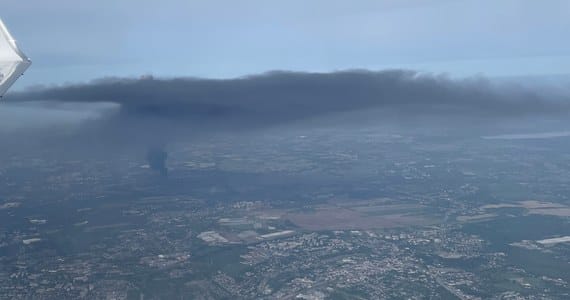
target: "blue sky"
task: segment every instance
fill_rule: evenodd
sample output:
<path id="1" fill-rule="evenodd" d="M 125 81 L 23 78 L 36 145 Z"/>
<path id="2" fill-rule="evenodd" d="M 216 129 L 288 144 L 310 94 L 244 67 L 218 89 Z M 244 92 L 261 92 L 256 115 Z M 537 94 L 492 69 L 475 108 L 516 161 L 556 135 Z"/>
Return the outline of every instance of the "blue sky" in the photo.
<path id="1" fill-rule="evenodd" d="M 166 0 L 158 1 L 136 0 L 99 0 L 95 1 L 61 0 L 40 1 L 30 0 L 3 0 L 1 16 L 34 64 L 18 84 L 18 88 L 38 84 L 59 84 L 69 82 L 81 82 L 105 76 L 139 76 L 146 73 L 161 76 L 192 76 L 225 78 L 273 70 L 328 71 L 357 68 L 374 69 L 403 68 L 465 76 L 480 74 L 488 76 L 513 76 L 559 74 L 570 73 L 570 0 L 392 0 L 311 0 Z"/>

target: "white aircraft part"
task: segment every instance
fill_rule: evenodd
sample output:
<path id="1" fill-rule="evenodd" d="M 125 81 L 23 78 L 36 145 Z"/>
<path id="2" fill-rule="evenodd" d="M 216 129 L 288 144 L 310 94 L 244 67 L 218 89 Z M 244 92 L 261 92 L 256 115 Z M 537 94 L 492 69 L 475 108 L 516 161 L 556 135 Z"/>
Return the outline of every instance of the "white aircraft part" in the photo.
<path id="1" fill-rule="evenodd" d="M 2 97 L 7 91 L 26 70 L 31 65 L 31 61 L 27 57 L 18 47 L 14 39 L 0 18 L 0 97 Z"/>

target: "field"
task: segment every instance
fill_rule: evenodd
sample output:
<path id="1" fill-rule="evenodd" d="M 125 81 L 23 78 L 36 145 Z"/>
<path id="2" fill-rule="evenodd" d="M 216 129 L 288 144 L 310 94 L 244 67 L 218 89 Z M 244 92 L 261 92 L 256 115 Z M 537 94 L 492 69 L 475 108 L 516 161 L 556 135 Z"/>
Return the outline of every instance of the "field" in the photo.
<path id="1" fill-rule="evenodd" d="M 395 204 L 382 200 L 368 200 L 364 201 L 352 201 L 336 202 L 332 201 L 326 204 L 318 205 L 307 211 L 297 212 L 288 212 L 284 217 L 296 225 L 304 229 L 311 230 L 332 230 L 355 229 L 374 229 L 389 228 L 407 226 L 428 225 L 438 223 L 438 219 L 428 213 L 424 206 L 413 204 Z"/>

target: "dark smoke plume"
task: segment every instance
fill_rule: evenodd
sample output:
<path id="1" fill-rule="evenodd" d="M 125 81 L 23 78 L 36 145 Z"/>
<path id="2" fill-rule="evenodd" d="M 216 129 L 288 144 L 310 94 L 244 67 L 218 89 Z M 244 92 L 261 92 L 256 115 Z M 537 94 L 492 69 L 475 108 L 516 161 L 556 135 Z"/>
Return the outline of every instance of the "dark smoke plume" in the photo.
<path id="1" fill-rule="evenodd" d="M 147 153 L 147 160 L 149 165 L 151 169 L 156 171 L 160 173 L 161 175 L 166 176 L 167 176 L 168 172 L 168 170 L 166 166 L 166 162 L 168 154 L 167 153 L 162 147 L 150 147 Z"/>
<path id="2" fill-rule="evenodd" d="M 10 95 L 9 99 L 16 101 L 76 102 L 85 103 L 110 102 L 120 105 L 119 113 L 92 127 L 94 133 L 119 142 L 128 139 L 131 144 L 134 139 L 146 144 L 167 143 L 176 137 L 187 137 L 191 131 L 195 135 L 221 131 L 263 128 L 325 117 L 331 118 L 342 113 L 342 122 L 359 122 L 364 119 L 390 122 L 411 123 L 427 116 L 436 121 L 453 119 L 464 127 L 475 122 L 465 120 L 471 118 L 485 119 L 483 123 L 534 116 L 566 116 L 570 110 L 567 95 L 541 91 L 537 88 L 527 89 L 515 85 L 497 84 L 480 78 L 457 80 L 409 71 L 394 70 L 381 72 L 353 71 L 322 73 L 276 72 L 254 76 L 232 79 L 204 79 L 194 78 L 160 79 L 147 78 L 135 79 L 105 79 L 83 84 L 35 89 Z M 350 114 L 359 115 L 351 118 Z"/>

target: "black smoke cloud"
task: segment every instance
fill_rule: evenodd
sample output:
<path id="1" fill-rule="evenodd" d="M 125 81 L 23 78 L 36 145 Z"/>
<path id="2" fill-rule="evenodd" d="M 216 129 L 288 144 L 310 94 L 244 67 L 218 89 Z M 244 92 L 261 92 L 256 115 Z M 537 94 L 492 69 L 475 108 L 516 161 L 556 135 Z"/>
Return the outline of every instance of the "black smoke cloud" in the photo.
<path id="1" fill-rule="evenodd" d="M 161 175 L 166 176 L 168 172 L 168 170 L 166 166 L 166 162 L 168 154 L 164 149 L 164 147 L 153 146 L 148 149 L 147 156 L 147 160 L 150 168 L 160 173 Z"/>
<path id="2" fill-rule="evenodd" d="M 365 114 L 367 118 L 391 118 L 401 123 L 423 116 L 432 116 L 438 119 L 473 117 L 497 120 L 538 115 L 566 115 L 570 109 L 564 95 L 543 92 L 539 89 L 527 89 L 514 85 L 498 85 L 480 78 L 460 80 L 409 71 L 394 70 L 381 72 L 353 71 L 321 73 L 276 72 L 234 79 L 204 79 L 196 78 L 156 79 L 147 77 L 138 79 L 107 78 L 89 83 L 56 87 L 40 88 L 14 94 L 9 98 L 13 101 L 103 102 L 120 104 L 120 112 L 105 122 L 107 135 L 117 135 L 117 139 L 138 137 L 163 143 L 174 135 L 183 135 L 224 130 L 260 128 L 349 113 L 378 112 Z M 347 120 L 358 122 L 360 117 Z"/>

